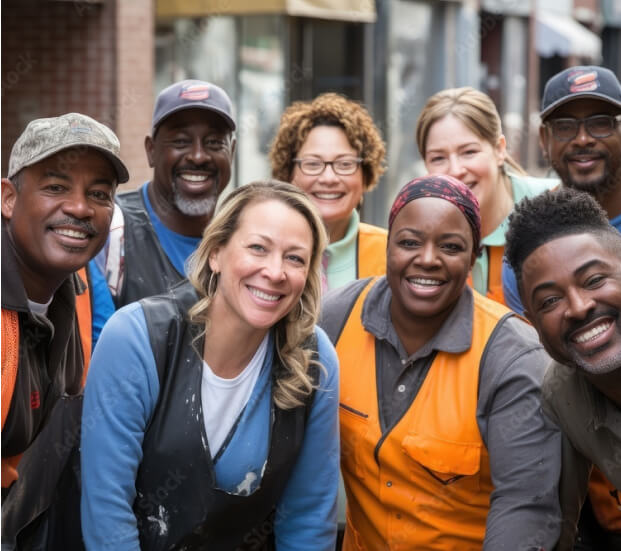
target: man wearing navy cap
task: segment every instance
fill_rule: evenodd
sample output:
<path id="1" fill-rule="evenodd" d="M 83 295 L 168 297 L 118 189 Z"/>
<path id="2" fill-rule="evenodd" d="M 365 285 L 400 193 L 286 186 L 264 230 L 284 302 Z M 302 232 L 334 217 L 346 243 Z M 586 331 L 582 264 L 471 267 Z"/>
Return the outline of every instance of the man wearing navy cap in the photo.
<path id="1" fill-rule="evenodd" d="M 94 334 L 95 340 L 103 324 L 115 308 L 148 296 L 164 292 L 186 276 L 184 266 L 189 255 L 196 249 L 205 228 L 211 220 L 219 196 L 230 180 L 231 166 L 236 144 L 234 133 L 236 126 L 233 118 L 231 101 L 222 89 L 211 83 L 194 80 L 185 80 L 167 87 L 157 96 L 150 135 L 145 137 L 145 148 L 149 164 L 153 169 L 153 178 L 139 189 L 119 196 L 107 246 L 91 264 L 91 274 L 104 274 L 115 305 L 106 310 L 99 304 L 95 305 Z"/>

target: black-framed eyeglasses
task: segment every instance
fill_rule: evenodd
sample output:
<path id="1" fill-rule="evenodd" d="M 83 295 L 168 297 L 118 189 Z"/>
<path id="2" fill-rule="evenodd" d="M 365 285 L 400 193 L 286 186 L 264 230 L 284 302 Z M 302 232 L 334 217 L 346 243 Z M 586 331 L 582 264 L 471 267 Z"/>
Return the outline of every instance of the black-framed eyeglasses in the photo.
<path id="1" fill-rule="evenodd" d="M 577 136 L 581 124 L 584 124 L 586 131 L 591 137 L 599 139 L 611 136 L 614 132 L 617 125 L 621 120 L 621 115 L 615 115 L 601 114 L 579 119 L 577 118 L 557 118 L 549 120 L 545 124 L 550 127 L 554 138 L 560 141 L 568 141 L 572 140 Z"/>
<path id="2" fill-rule="evenodd" d="M 333 161 L 324 161 L 320 159 L 313 158 L 299 159 L 294 159 L 293 162 L 297 164 L 304 175 L 317 176 L 323 173 L 327 165 L 331 165 L 333 170 L 336 174 L 344 176 L 354 174 L 362 162 L 362 158 L 351 158 L 340 158 Z"/>

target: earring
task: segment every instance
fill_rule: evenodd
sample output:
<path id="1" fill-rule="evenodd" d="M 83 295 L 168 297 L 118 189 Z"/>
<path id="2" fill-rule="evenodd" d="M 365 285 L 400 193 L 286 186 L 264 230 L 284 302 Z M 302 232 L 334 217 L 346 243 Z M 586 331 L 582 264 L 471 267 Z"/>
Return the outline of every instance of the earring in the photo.
<path id="1" fill-rule="evenodd" d="M 218 278 L 218 274 L 217 273 L 212 271 L 209 278 L 207 290 L 207 296 L 212 297 L 214 296 L 217 289 Z"/>

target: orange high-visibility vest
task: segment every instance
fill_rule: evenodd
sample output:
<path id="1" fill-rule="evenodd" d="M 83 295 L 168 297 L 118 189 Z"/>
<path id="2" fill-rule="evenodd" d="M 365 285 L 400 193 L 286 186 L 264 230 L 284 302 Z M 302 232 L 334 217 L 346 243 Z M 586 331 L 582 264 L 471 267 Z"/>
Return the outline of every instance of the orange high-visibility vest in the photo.
<path id="1" fill-rule="evenodd" d="M 2 312 L 1 391 L 1 422 L 3 428 L 8 415 L 16 381 L 19 359 L 19 325 L 18 312 L 2 308 Z M 79 329 L 84 365 L 82 383 L 84 385 L 90 360 L 92 343 L 91 312 L 90 294 L 86 269 L 82 268 L 77 273 L 86 285 L 85 291 L 81 294 L 76 296 L 76 315 Z M 17 467 L 22 454 L 11 457 L 2 457 L 1 464 L 1 486 L 7 488 L 18 478 Z"/>
<path id="2" fill-rule="evenodd" d="M 364 223 L 360 223 L 359 228 L 357 246 L 357 278 L 362 279 L 373 276 L 385 275 L 386 270 L 386 262 L 387 230 Z"/>
<path id="3" fill-rule="evenodd" d="M 411 407 L 388 435 L 382 435 L 379 418 L 375 357 L 375 337 L 364 330 L 361 320 L 363 302 L 372 284 L 371 282 L 357 299 L 336 346 L 340 364 L 340 408 L 341 466 L 347 494 L 347 520 L 343 551 L 412 550 L 412 549 L 478 551 L 482 548 L 492 486 L 488 453 L 480 434 L 476 418 L 480 361 L 488 340 L 499 320 L 509 312 L 507 308 L 474 292 L 473 336 L 470 349 L 460 354 L 438 353 Z"/>
<path id="4" fill-rule="evenodd" d="M 504 296 L 502 281 L 502 267 L 504 251 L 504 246 L 489 246 L 486 247 L 488 255 L 488 281 L 486 297 L 504 305 L 506 304 Z M 468 284 L 473 288 L 472 274 L 468 276 Z"/>
<path id="5" fill-rule="evenodd" d="M 599 468 L 594 465 L 589 482 L 589 496 L 594 514 L 601 527 L 610 532 L 621 533 L 621 499 L 620 490 L 615 488 L 604 475 Z"/>

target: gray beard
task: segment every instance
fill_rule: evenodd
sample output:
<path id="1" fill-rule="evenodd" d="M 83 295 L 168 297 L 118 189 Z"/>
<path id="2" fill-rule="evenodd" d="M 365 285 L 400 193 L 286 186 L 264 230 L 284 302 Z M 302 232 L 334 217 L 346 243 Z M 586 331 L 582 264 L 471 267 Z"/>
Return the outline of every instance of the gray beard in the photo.
<path id="1" fill-rule="evenodd" d="M 188 216 L 201 216 L 212 215 L 217 202 L 217 197 L 210 196 L 202 199 L 190 199 L 183 195 L 175 185 L 173 188 L 173 201 L 178 210 L 182 213 Z"/>

